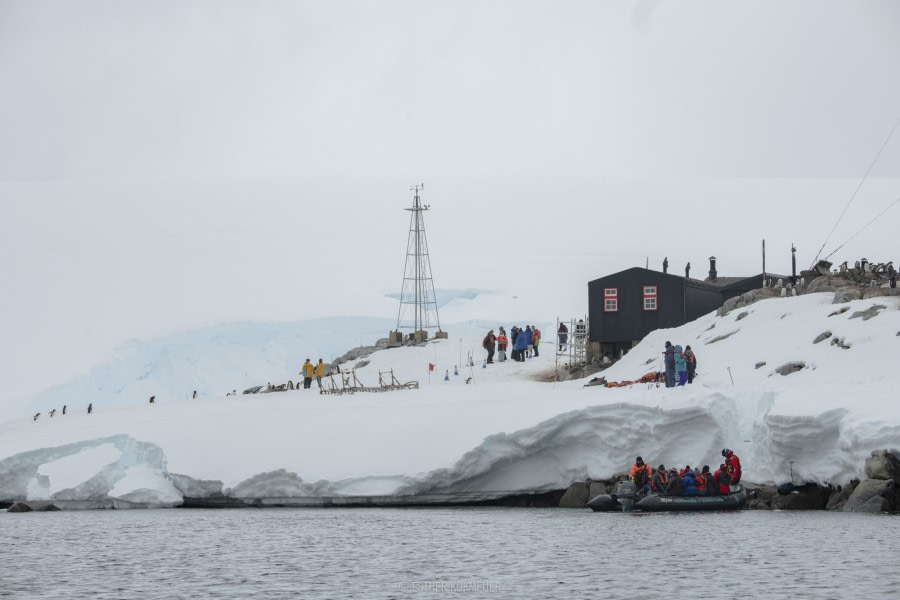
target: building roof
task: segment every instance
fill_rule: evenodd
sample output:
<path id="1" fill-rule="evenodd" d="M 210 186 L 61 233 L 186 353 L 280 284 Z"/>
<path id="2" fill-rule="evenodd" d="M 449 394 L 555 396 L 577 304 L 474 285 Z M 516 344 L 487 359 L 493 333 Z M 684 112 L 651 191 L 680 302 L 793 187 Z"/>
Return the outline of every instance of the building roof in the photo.
<path id="1" fill-rule="evenodd" d="M 719 287 L 725 287 L 735 283 L 742 282 L 750 277 L 719 277 L 715 280 L 710 280 L 708 277 L 702 281 L 706 283 Z"/>

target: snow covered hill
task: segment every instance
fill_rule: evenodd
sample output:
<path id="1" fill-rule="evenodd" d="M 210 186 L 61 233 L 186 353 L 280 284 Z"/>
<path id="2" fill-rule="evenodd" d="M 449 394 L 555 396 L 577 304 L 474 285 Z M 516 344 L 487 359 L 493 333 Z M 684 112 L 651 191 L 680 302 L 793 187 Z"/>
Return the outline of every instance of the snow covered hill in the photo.
<path id="1" fill-rule="evenodd" d="M 259 368 L 289 378 L 296 372 L 296 352 L 319 356 L 326 343 L 358 345 L 352 329 L 386 331 L 383 323 L 340 321 L 345 333 L 332 335 L 336 323 L 321 323 L 322 339 L 290 327 L 237 325 L 232 338 L 242 340 L 241 360 L 228 362 L 234 346 L 215 331 L 186 336 L 180 346 L 171 340 L 127 354 L 118 365 L 94 369 L 84 381 L 41 394 L 34 402 L 76 405 L 66 416 L 17 419 L 0 424 L 0 499 L 52 499 L 65 506 L 172 506 L 185 497 L 225 495 L 250 501 L 296 501 L 354 496 L 462 495 L 468 499 L 559 489 L 584 478 L 605 479 L 623 471 L 638 453 L 653 464 L 717 464 L 721 447 L 733 447 L 742 460 L 747 481 L 787 481 L 792 466 L 795 478 L 839 483 L 863 475 L 863 461 L 874 449 L 900 450 L 900 408 L 896 403 L 895 363 L 900 343 L 900 299 L 893 296 L 833 305 L 831 293 L 766 300 L 721 317 L 711 314 L 680 328 L 654 332 L 603 375 L 609 380 L 632 380 L 657 369 L 665 340 L 693 347 L 698 357 L 698 378 L 694 385 L 672 389 L 643 384 L 622 388 L 584 387 L 585 381 L 547 383 L 554 371 L 552 326 L 545 326 L 541 358 L 481 366 L 483 329 L 502 323 L 473 322 L 445 327 L 452 337 L 420 346 L 378 351 L 356 373 L 366 385 L 377 385 L 379 371 L 393 370 L 400 381 L 418 380 L 420 389 L 338 396 L 320 395 L 312 390 L 232 397 L 206 392 L 196 399 L 185 397 L 187 389 L 217 390 L 204 382 L 241 381 L 247 348 L 258 347 Z M 477 366 L 454 370 L 473 348 Z M 79 404 L 96 397 L 90 416 Z M 776 370 L 787 363 L 796 365 L 784 376 Z M 160 401 L 150 406 L 145 399 L 156 391 Z M 437 365 L 429 379 L 428 363 Z"/>

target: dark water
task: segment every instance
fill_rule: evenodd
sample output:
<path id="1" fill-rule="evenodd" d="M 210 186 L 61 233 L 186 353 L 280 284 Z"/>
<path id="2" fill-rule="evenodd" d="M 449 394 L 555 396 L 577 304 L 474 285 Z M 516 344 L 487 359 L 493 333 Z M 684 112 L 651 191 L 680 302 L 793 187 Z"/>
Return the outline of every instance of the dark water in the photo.
<path id="1" fill-rule="evenodd" d="M 758 511 L 714 514 L 605 514 L 563 509 L 462 508 L 458 509 L 282 509 L 94 511 L 14 514 L 0 513 L 0 597 L 5 598 L 557 598 L 900 598 L 900 516 Z"/>

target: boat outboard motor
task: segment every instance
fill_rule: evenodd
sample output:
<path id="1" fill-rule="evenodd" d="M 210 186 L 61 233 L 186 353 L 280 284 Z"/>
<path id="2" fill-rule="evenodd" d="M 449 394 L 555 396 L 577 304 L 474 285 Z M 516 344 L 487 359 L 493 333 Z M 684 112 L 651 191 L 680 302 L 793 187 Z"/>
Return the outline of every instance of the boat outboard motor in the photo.
<path id="1" fill-rule="evenodd" d="M 637 494 L 636 485 L 630 481 L 621 481 L 618 485 L 616 494 L 622 507 L 623 512 L 632 512 Z"/>

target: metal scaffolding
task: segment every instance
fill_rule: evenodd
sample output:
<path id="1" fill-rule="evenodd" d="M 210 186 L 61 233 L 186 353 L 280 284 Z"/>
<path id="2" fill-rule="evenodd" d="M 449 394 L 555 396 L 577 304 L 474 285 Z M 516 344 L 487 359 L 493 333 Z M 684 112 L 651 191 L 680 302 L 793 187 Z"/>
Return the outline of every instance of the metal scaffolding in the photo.
<path id="1" fill-rule="evenodd" d="M 403 209 L 411 212 L 410 224 L 405 269 L 396 330 L 409 329 L 416 335 L 431 329 L 441 331 L 431 269 L 423 215 L 430 207 L 421 203 L 419 192 L 424 188 L 424 184 L 418 184 L 410 188 L 414 193 L 414 203 L 412 208 Z"/>
<path id="2" fill-rule="evenodd" d="M 556 358 L 556 368 L 558 369 L 561 362 L 565 365 L 571 366 L 584 365 L 587 361 L 587 352 L 589 329 L 587 315 L 579 319 L 561 320 L 557 317 L 557 334 L 555 350 Z M 560 328 L 561 324 L 565 326 L 564 332 Z"/>

